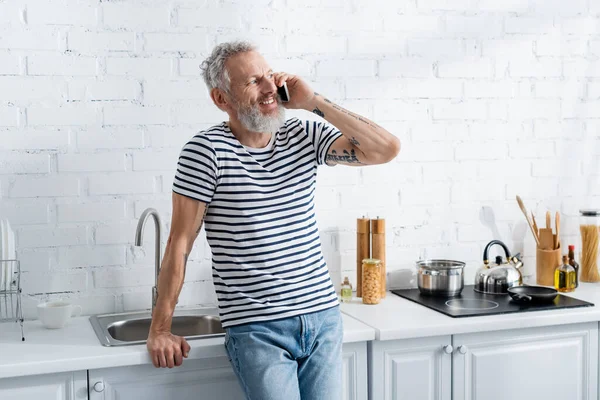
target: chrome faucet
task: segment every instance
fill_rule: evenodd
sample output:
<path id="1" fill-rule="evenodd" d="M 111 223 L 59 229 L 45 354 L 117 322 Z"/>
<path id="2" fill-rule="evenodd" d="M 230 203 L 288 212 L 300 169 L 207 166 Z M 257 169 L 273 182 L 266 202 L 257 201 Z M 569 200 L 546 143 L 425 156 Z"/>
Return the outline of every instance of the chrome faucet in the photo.
<path id="1" fill-rule="evenodd" d="M 157 300 L 158 294 L 157 290 L 161 259 L 161 240 L 162 226 L 158 211 L 152 208 L 148 208 L 142 213 L 136 229 L 135 240 L 135 246 L 142 246 L 142 236 L 145 224 L 149 216 L 153 217 L 155 224 L 155 285 L 152 289 L 152 316 Z"/>

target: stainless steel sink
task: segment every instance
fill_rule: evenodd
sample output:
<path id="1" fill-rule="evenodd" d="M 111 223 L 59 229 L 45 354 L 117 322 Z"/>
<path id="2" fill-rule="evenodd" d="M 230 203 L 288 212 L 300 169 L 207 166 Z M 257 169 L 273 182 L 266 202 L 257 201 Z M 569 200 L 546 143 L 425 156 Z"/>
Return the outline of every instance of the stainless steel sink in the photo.
<path id="1" fill-rule="evenodd" d="M 140 344 L 146 343 L 151 323 L 151 314 L 148 310 L 143 312 L 110 314 L 91 316 L 90 321 L 95 332 L 102 346 L 118 346 Z M 217 308 L 201 309 L 176 309 L 172 321 L 172 333 L 190 339 L 195 339 L 224 336 L 225 332 L 221 325 Z"/>

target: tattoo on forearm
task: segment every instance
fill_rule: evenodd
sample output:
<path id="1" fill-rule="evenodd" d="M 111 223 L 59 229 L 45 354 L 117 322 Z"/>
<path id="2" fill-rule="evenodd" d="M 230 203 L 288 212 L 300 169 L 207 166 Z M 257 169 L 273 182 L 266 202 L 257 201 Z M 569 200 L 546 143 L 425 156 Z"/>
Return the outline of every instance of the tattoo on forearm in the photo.
<path id="1" fill-rule="evenodd" d="M 315 107 L 315 108 L 312 112 L 318 115 L 323 118 L 324 118 L 324 113 L 317 107 Z"/>
<path id="2" fill-rule="evenodd" d="M 320 96 L 323 97 L 324 101 L 331 104 L 333 103 L 328 99 L 316 92 L 314 92 L 315 97 L 316 96 Z"/>
<path id="3" fill-rule="evenodd" d="M 363 164 L 358 160 L 354 149 L 349 150 L 343 150 L 343 155 L 338 155 L 336 151 L 334 150 L 331 151 L 331 154 L 327 154 L 326 161 L 339 162 L 359 164 Z"/>
<path id="4" fill-rule="evenodd" d="M 380 126 L 357 115 L 333 103 L 328 99 L 322 96 L 325 102 L 329 103 L 334 109 L 339 111 L 347 115 L 376 129 L 381 128 Z M 312 112 L 323 117 L 325 116 L 322 111 L 317 108 Z M 315 95 L 319 95 L 320 93 L 314 92 Z"/>
<path id="5" fill-rule="evenodd" d="M 332 104 L 332 107 L 337 110 L 355 119 L 360 122 L 364 123 L 376 129 L 381 127 L 376 124 L 363 118 L 362 117 L 351 112 L 335 104 Z"/>
<path id="6" fill-rule="evenodd" d="M 351 143 L 356 146 L 360 146 L 360 143 L 356 140 L 354 136 L 350 139 L 349 138 L 350 143 Z"/>

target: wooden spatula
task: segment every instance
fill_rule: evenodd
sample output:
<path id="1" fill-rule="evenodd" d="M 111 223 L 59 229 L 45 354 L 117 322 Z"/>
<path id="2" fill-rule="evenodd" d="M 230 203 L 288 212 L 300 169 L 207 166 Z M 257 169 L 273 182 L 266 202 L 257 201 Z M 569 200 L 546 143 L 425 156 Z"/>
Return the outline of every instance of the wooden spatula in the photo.
<path id="1" fill-rule="evenodd" d="M 540 247 L 545 250 L 552 250 L 554 247 L 554 240 L 553 231 L 551 227 L 551 221 L 550 212 L 546 212 L 546 228 L 542 228 L 539 230 L 540 238 Z"/>
<path id="2" fill-rule="evenodd" d="M 516 199 L 520 208 L 523 213 L 532 232 L 535 240 L 538 247 L 540 246 L 540 241 L 538 237 L 537 232 L 538 231 L 534 230 L 533 224 L 530 218 L 529 217 L 528 213 L 521 198 L 517 194 Z"/>
<path id="3" fill-rule="evenodd" d="M 531 217 L 533 225 L 534 230 L 534 234 L 537 238 L 537 241 L 535 242 L 539 242 L 539 229 L 534 215 L 532 211 L 531 213 Z"/>
<path id="4" fill-rule="evenodd" d="M 543 229 L 540 229 L 540 247 L 544 250 L 553 250 L 554 242 L 554 237 L 552 229 L 545 228 L 541 228 Z"/>

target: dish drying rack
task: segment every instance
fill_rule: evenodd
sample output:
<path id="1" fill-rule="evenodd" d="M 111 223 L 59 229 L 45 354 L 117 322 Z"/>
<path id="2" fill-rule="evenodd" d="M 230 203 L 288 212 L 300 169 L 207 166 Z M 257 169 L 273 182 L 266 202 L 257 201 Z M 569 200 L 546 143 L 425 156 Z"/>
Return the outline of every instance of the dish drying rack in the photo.
<path id="1" fill-rule="evenodd" d="M 9 271 L 14 271 L 12 276 L 8 285 L 8 289 L 4 288 L 0 290 L 0 322 L 16 322 L 20 323 L 22 341 L 25 341 L 23 326 L 23 312 L 21 302 L 21 294 L 22 290 L 20 284 L 20 279 L 21 273 L 19 260 L 14 259 L 12 260 L 0 260 L 0 271 L 8 265 L 5 264 L 9 263 Z"/>

